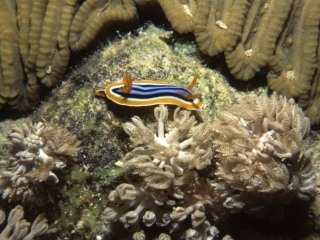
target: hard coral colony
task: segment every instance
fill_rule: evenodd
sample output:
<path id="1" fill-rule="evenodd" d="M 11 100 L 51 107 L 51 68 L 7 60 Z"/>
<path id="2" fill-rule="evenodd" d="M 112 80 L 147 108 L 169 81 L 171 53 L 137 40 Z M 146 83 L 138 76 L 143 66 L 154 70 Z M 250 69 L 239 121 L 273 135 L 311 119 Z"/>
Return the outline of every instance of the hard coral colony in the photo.
<path id="1" fill-rule="evenodd" d="M 275 93 L 269 98 L 252 96 L 227 112 L 220 112 L 220 121 L 214 123 L 206 122 L 196 126 L 195 118 L 186 110 L 176 109 L 173 116 L 174 127 L 165 135 L 165 124 L 168 118 L 168 109 L 162 105 L 156 107 L 154 112 L 158 125 L 156 134 L 152 126 L 146 127 L 139 117 L 133 117 L 132 121 L 123 125 L 125 132 L 129 135 L 132 142 L 136 147 L 123 158 L 117 165 L 129 168 L 133 174 L 138 175 L 144 181 L 139 183 L 123 183 L 118 186 L 109 195 L 110 205 L 104 210 L 103 217 L 107 222 L 120 220 L 129 231 L 133 232 L 134 239 L 146 239 L 145 233 L 140 227 L 140 221 L 146 226 L 167 227 L 168 233 L 161 233 L 161 238 L 168 238 L 181 227 L 183 221 L 191 220 L 191 227 L 184 232 L 183 239 L 211 239 L 219 233 L 218 229 L 214 225 L 212 215 L 216 219 L 224 212 L 234 212 L 243 211 L 263 217 L 278 219 L 282 217 L 281 205 L 290 203 L 294 199 L 308 200 L 310 196 L 315 196 L 317 184 L 310 158 L 304 156 L 300 151 L 302 141 L 309 133 L 309 120 L 304 115 L 301 109 L 294 104 L 293 99 L 288 100 L 284 97 L 278 97 Z M 213 138 L 213 145 L 209 140 Z M 192 133 L 188 132 L 193 129 Z"/>

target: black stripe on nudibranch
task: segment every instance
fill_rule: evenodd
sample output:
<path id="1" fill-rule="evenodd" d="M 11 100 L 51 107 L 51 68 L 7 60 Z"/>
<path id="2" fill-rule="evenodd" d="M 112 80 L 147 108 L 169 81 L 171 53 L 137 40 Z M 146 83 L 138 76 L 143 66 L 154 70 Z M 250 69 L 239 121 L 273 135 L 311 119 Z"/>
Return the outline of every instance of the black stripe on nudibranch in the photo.
<path id="1" fill-rule="evenodd" d="M 123 97 L 134 99 L 145 99 L 145 100 L 154 98 L 163 97 L 173 97 L 185 100 L 186 101 L 191 101 L 185 97 L 188 95 L 193 93 L 189 90 L 184 88 L 172 86 L 155 85 L 153 86 L 149 85 L 145 85 L 137 87 L 138 86 L 133 85 L 133 87 L 129 94 L 123 93 L 120 88 L 115 88 L 110 91 L 114 93 L 114 94 Z M 157 86 L 162 86 L 160 87 Z"/>

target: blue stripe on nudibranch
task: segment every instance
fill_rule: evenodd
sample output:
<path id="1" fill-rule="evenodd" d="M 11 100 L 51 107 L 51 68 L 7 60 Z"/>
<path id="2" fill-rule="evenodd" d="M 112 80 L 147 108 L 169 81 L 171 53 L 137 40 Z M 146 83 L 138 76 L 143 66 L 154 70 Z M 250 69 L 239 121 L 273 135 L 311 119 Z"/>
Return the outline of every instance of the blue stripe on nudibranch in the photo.
<path id="1" fill-rule="evenodd" d="M 111 100 L 121 105 L 133 106 L 137 107 L 140 106 L 147 106 L 161 104 L 168 104 L 177 105 L 181 107 L 185 108 L 189 110 L 194 110 L 199 108 L 202 106 L 202 102 L 198 98 L 200 94 L 195 94 L 191 91 L 197 80 L 197 76 L 195 76 L 193 81 L 188 88 L 181 87 L 165 83 L 147 80 L 136 81 L 132 81 L 131 76 L 127 74 L 124 78 L 122 82 L 113 83 L 104 88 L 97 89 L 95 93 L 98 96 L 108 97 Z"/>

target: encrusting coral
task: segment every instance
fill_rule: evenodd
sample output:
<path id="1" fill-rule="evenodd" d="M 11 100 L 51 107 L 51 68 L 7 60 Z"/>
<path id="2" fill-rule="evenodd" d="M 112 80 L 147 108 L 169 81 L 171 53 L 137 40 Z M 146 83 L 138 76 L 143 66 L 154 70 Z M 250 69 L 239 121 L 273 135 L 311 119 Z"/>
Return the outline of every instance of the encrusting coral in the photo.
<path id="1" fill-rule="evenodd" d="M 54 172 L 62 169 L 66 166 L 68 158 L 74 157 L 78 150 L 78 146 L 80 142 L 76 140 L 76 136 L 72 134 L 65 128 L 54 126 L 39 122 L 33 124 L 27 121 L 19 125 L 12 125 L 8 137 L 8 145 L 10 145 L 11 156 L 9 159 L 3 158 L 0 161 L 0 192 L 3 198 L 8 198 L 9 201 L 26 201 L 30 200 L 32 196 L 43 189 L 43 183 L 51 185 L 58 183 L 59 179 Z"/>
<path id="2" fill-rule="evenodd" d="M 154 131 L 152 126 L 146 127 L 139 117 L 134 117 L 131 122 L 124 124 L 124 128 L 134 145 L 144 145 L 128 153 L 117 165 L 124 166 L 132 169 L 134 174 L 138 174 L 143 180 L 144 184 L 135 185 L 124 183 L 120 184 L 116 189 L 109 194 L 109 200 L 114 205 L 104 209 L 103 218 L 108 221 L 115 221 L 120 220 L 128 230 L 141 237 L 146 235 L 138 229 L 141 220 L 148 227 L 153 225 L 170 227 L 169 233 L 172 233 L 179 228 L 179 223 L 189 217 L 192 221 L 192 227 L 184 233 L 186 238 L 206 239 L 208 237 L 213 237 L 218 233 L 217 229 L 206 220 L 206 207 L 210 208 L 213 197 L 210 181 L 200 177 L 196 170 L 201 170 L 211 165 L 212 154 L 211 145 L 208 141 L 210 136 L 209 123 L 203 123 L 195 127 L 196 121 L 189 111 L 176 109 L 174 113 L 174 128 L 165 135 L 165 123 L 168 118 L 168 111 L 165 106 L 161 105 L 155 109 L 155 114 L 158 124 L 157 135 Z M 189 136 L 190 128 L 194 128 L 193 133 Z"/>
<path id="3" fill-rule="evenodd" d="M 123 183 L 116 187 L 109 195 L 110 205 L 104 210 L 102 217 L 108 222 L 120 220 L 129 231 L 134 232 L 135 239 L 145 239 L 145 233 L 139 230 L 141 221 L 148 227 L 153 225 L 162 226 L 168 226 L 170 235 L 179 228 L 181 222 L 191 218 L 192 227 L 183 233 L 185 239 L 203 239 L 212 238 L 219 232 L 212 222 L 212 215 L 216 221 L 222 212 L 234 212 L 244 211 L 260 217 L 267 217 L 275 219 L 281 218 L 283 212 L 282 205 L 290 203 L 295 199 L 308 200 L 316 194 L 317 181 L 310 157 L 306 157 L 301 151 L 302 141 L 308 136 L 310 125 L 309 120 L 295 103 L 293 99 L 287 99 L 274 93 L 270 98 L 263 96 L 252 96 L 226 111 L 220 113 L 220 120 L 214 123 L 206 122 L 196 126 L 196 122 L 193 116 L 188 111 L 177 108 L 174 113 L 174 126 L 166 135 L 164 130 L 168 117 L 167 108 L 161 105 L 154 110 L 158 125 L 156 134 L 153 126 L 145 126 L 139 117 L 133 117 L 132 121 L 123 125 L 125 132 L 130 136 L 130 140 L 136 147 L 116 164 L 131 169 L 133 174 L 139 175 L 143 179 L 142 183 Z M 194 129 L 190 135 L 190 129 Z"/>
<path id="4" fill-rule="evenodd" d="M 221 112 L 219 122 L 213 124 L 213 137 L 216 148 L 216 159 L 217 169 L 215 173 L 217 177 L 216 181 L 213 185 L 216 196 L 215 201 L 221 204 L 232 212 L 244 211 L 254 214 L 263 216 L 267 214 L 273 218 L 282 218 L 282 204 L 290 203 L 294 199 L 307 200 L 316 193 L 317 184 L 310 158 L 306 157 L 300 153 L 302 142 L 308 135 L 310 126 L 309 120 L 295 103 L 293 99 L 287 99 L 274 93 L 270 98 L 253 96 L 243 101 L 229 112 Z"/>
<path id="5" fill-rule="evenodd" d="M 55 229 L 48 229 L 47 219 L 44 216 L 44 214 L 40 214 L 34 221 L 30 229 L 30 232 L 28 233 L 31 223 L 27 222 L 24 218 L 24 214 L 23 207 L 18 205 L 13 209 L 11 210 L 7 220 L 7 225 L 0 234 L 0 239 L 3 240 L 15 239 L 18 240 L 31 240 L 38 236 L 51 233 L 57 230 Z M 2 225 L 6 219 L 5 212 L 0 209 L 0 225 Z"/>

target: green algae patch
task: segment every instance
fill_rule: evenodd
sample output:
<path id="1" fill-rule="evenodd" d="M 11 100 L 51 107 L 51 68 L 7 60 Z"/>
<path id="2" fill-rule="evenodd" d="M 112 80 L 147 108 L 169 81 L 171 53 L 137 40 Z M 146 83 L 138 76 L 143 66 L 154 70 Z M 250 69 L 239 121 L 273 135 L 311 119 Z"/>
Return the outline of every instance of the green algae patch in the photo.
<path id="1" fill-rule="evenodd" d="M 88 188 L 85 180 L 89 178 L 93 182 L 95 186 L 101 186 L 100 184 L 101 180 L 107 180 L 108 185 L 117 178 L 128 172 L 128 168 L 115 167 L 113 168 L 105 168 L 99 167 L 96 176 L 92 176 L 92 173 L 88 172 L 84 172 L 76 169 L 71 171 L 71 178 L 73 181 L 73 187 L 69 189 L 65 188 L 61 195 L 61 200 L 58 204 L 61 213 L 58 225 L 62 228 L 68 229 L 74 237 L 80 236 L 86 239 L 94 239 L 97 234 L 101 224 L 99 216 L 105 207 L 108 200 L 108 195 L 96 190 L 96 188 Z"/>
<path id="2" fill-rule="evenodd" d="M 3 142 L 0 142 L 0 155 L 2 158 L 7 157 L 9 158 L 10 156 L 8 148 L 7 148 Z"/>
<path id="3" fill-rule="evenodd" d="M 102 129 L 96 124 L 91 120 L 89 120 L 86 125 L 85 128 L 85 130 L 90 131 L 96 132 L 98 133 L 102 131 Z"/>
<path id="4" fill-rule="evenodd" d="M 311 209 L 314 213 L 316 215 L 315 228 L 316 231 L 320 231 L 320 219 L 319 215 L 320 211 L 320 202 L 316 199 L 315 201 L 311 203 L 310 207 Z"/>
<path id="5" fill-rule="evenodd" d="M 67 190 L 62 193 L 62 200 L 58 204 L 61 214 L 59 221 L 59 225 L 63 228 L 67 228 L 71 230 L 71 233 L 76 235 L 78 234 L 82 236 L 86 239 L 93 239 L 97 231 L 97 219 L 100 213 L 105 206 L 108 201 L 106 195 L 100 194 L 101 193 L 96 194 L 91 190 L 86 188 L 81 185 L 79 185 Z"/>
<path id="6" fill-rule="evenodd" d="M 92 105 L 92 98 L 93 98 L 92 94 L 92 90 L 85 88 L 75 92 L 75 94 L 72 100 L 71 99 L 73 106 L 71 112 L 73 114 L 77 115 L 82 113 L 86 113 L 91 107 L 89 106 Z"/>
<path id="7" fill-rule="evenodd" d="M 99 168 L 100 175 L 100 179 L 107 179 L 109 183 L 110 182 L 111 182 L 116 178 L 122 175 L 123 174 L 127 173 L 129 170 L 129 168 L 119 167 L 115 167 L 113 168 L 109 168 L 107 169 L 103 168 Z"/>
<path id="8" fill-rule="evenodd" d="M 71 173 L 71 179 L 74 180 L 81 181 L 86 179 L 92 176 L 92 174 L 87 172 L 77 171 L 79 170 L 73 170 Z"/>

